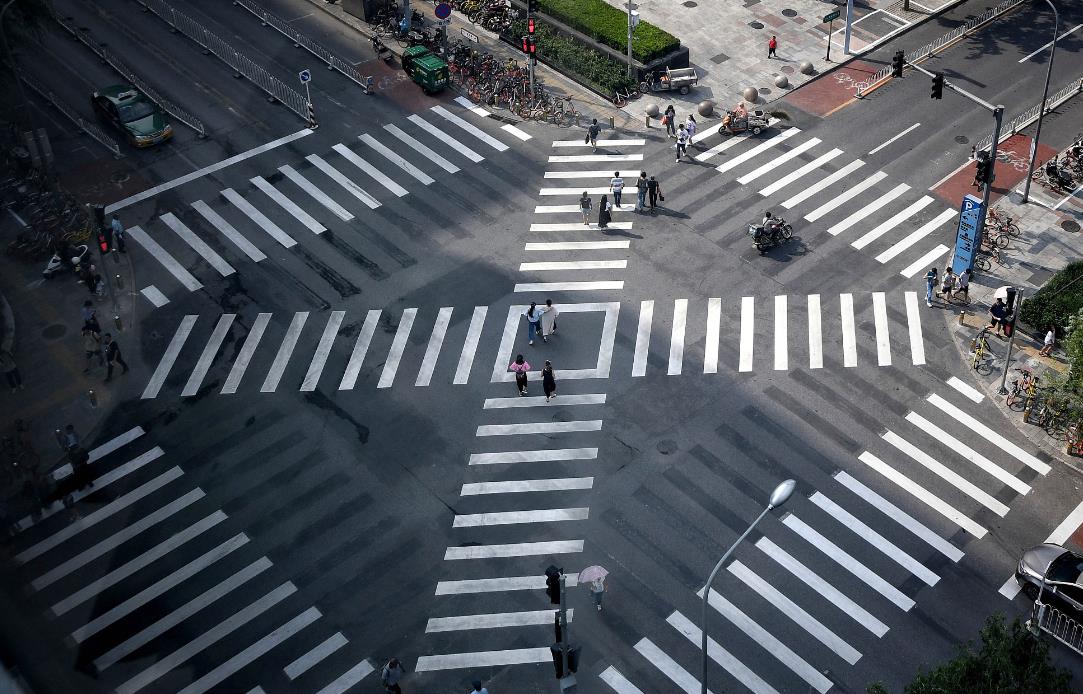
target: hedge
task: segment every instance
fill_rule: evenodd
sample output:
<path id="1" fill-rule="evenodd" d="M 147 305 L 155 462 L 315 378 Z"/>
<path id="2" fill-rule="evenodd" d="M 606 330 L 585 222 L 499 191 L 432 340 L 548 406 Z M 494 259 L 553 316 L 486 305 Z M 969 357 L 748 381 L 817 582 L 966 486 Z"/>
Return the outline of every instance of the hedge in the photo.
<path id="1" fill-rule="evenodd" d="M 1020 319 L 1031 327 L 1044 331 L 1049 325 L 1055 325 L 1062 335 L 1068 324 L 1069 318 L 1077 313 L 1083 306 L 1083 261 L 1078 261 L 1068 265 L 1054 276 L 1031 297 L 1025 299 L 1020 311 Z"/>
<path id="2" fill-rule="evenodd" d="M 537 22 L 535 34 L 540 60 L 561 68 L 565 72 L 604 95 L 614 95 L 618 89 L 627 91 L 638 83 L 627 77 L 627 65 L 614 60 L 607 55 L 585 45 L 575 38 L 558 33 L 551 27 L 543 22 Z M 526 35 L 526 22 L 521 20 L 514 23 L 510 30 L 512 36 Z"/>
<path id="3" fill-rule="evenodd" d="M 601 0 L 539 0 L 540 11 L 605 45 L 622 52 L 627 50 L 627 13 Z M 648 63 L 672 52 L 681 46 L 679 39 L 649 23 L 640 21 L 633 35 L 633 57 L 641 63 Z"/>

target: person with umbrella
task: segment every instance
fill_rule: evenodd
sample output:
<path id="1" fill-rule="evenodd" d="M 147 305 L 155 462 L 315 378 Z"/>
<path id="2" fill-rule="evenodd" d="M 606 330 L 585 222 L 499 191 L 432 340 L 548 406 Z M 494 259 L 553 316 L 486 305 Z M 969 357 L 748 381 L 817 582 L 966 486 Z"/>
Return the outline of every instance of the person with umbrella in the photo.
<path id="1" fill-rule="evenodd" d="M 578 578 L 579 584 L 588 584 L 591 594 L 592 599 L 598 611 L 602 611 L 602 600 L 606 589 L 604 581 L 609 571 L 598 565 L 593 565 L 580 571 Z"/>

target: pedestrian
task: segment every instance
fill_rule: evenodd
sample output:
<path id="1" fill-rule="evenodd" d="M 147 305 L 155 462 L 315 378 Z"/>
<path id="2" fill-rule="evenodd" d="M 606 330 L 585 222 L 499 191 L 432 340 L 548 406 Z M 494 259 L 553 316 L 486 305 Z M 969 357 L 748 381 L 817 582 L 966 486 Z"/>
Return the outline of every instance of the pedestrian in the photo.
<path id="1" fill-rule="evenodd" d="M 697 124 L 693 114 L 689 114 L 684 125 L 688 138 L 688 145 L 693 145 L 693 136 L 695 135 L 697 128 Z"/>
<path id="2" fill-rule="evenodd" d="M 932 307 L 933 293 L 938 284 L 938 270 L 934 267 L 929 270 L 925 276 L 925 280 L 927 285 L 926 300 L 928 307 Z"/>
<path id="3" fill-rule="evenodd" d="M 120 222 L 118 214 L 113 214 L 111 225 L 113 248 L 119 252 L 126 253 L 125 240 L 126 232 L 122 223 Z"/>
<path id="4" fill-rule="evenodd" d="M 522 354 L 518 354 L 515 359 L 509 367 L 515 374 L 515 381 L 520 396 L 525 396 L 528 392 L 527 387 L 528 383 L 527 374 L 530 369 L 530 365 L 525 360 Z"/>
<path id="5" fill-rule="evenodd" d="M 546 299 L 546 306 L 542 309 L 540 325 L 543 341 L 547 342 L 549 336 L 556 332 L 556 319 L 559 314 L 559 312 L 553 304 L 551 299 Z"/>
<path id="6" fill-rule="evenodd" d="M 89 466 L 89 452 L 81 446 L 77 444 L 68 450 L 68 457 L 72 467 L 71 484 L 71 488 L 80 491 L 86 488 L 93 488 L 94 484 Z"/>
<path id="7" fill-rule="evenodd" d="M 122 374 L 126 374 L 130 369 L 123 359 L 119 346 L 112 338 L 111 333 L 105 333 L 103 340 L 104 355 L 107 366 L 107 375 L 105 379 L 106 382 L 110 381 L 114 367 L 114 362 L 120 365 L 123 369 Z"/>
<path id="8" fill-rule="evenodd" d="M 648 187 L 648 181 L 646 172 L 642 170 L 636 184 L 637 190 L 637 201 L 635 209 L 637 213 L 644 210 L 646 206 L 646 198 Z"/>
<path id="9" fill-rule="evenodd" d="M 938 292 L 938 297 L 942 297 L 946 301 L 950 300 L 955 282 L 956 277 L 953 273 L 951 266 L 950 265 L 945 268 L 939 291 Z"/>
<path id="10" fill-rule="evenodd" d="M 968 302 L 968 296 L 969 286 L 972 270 L 968 268 L 957 276 L 955 288 L 953 294 L 953 298 L 955 298 L 962 294 L 964 299 Z"/>
<path id="11" fill-rule="evenodd" d="M 1002 336 L 1002 330 L 1008 313 L 1007 308 L 1002 298 L 998 297 L 990 308 L 989 311 L 991 322 L 988 328 L 995 328 L 997 336 Z"/>
<path id="12" fill-rule="evenodd" d="M 543 389 L 547 402 L 556 397 L 556 388 L 555 375 L 550 361 L 546 359 L 542 372 L 542 381 Z"/>
<path id="13" fill-rule="evenodd" d="M 602 610 L 602 601 L 606 588 L 604 582 L 604 576 L 600 576 L 592 581 L 590 587 L 590 591 L 593 602 L 599 612 Z"/>
<path id="14" fill-rule="evenodd" d="M 386 691 L 396 694 L 402 694 L 402 690 L 399 683 L 405 673 L 400 661 L 393 656 L 383 668 L 381 672 L 381 683 Z"/>
<path id="15" fill-rule="evenodd" d="M 769 50 L 768 57 L 769 58 L 777 57 L 776 53 L 777 47 L 777 37 L 773 35 L 769 41 L 768 46 Z"/>
<path id="16" fill-rule="evenodd" d="M 678 164 L 681 160 L 681 157 L 686 154 L 686 148 L 688 140 L 688 136 L 684 124 L 680 124 L 676 138 L 676 161 Z"/>
<path id="17" fill-rule="evenodd" d="M 535 337 L 540 331 L 540 326 L 541 312 L 537 307 L 536 302 L 531 302 L 528 308 L 524 313 L 528 322 L 527 326 L 528 340 L 529 344 L 533 346 Z"/>
<path id="18" fill-rule="evenodd" d="M 649 203 L 651 214 L 655 214 L 656 205 L 659 200 L 664 201 L 664 196 L 660 187 L 660 185 L 653 174 L 647 182 Z"/>
<path id="19" fill-rule="evenodd" d="M 597 139 L 600 132 L 600 126 L 599 126 L 596 118 L 592 120 L 592 124 L 588 127 L 587 140 L 592 146 L 592 151 L 596 151 L 597 147 Z"/>
<path id="20" fill-rule="evenodd" d="M 18 389 L 24 388 L 19 370 L 13 354 L 10 350 L 2 349 L 0 352 L 0 366 L 3 369 L 7 382 L 13 393 Z"/>
<path id="21" fill-rule="evenodd" d="M 82 341 L 86 359 L 86 368 L 82 371 L 85 373 L 90 371 L 92 359 L 96 356 L 100 366 L 104 366 L 104 360 L 101 347 L 101 340 L 97 334 L 87 327 L 82 330 Z"/>
<path id="22" fill-rule="evenodd" d="M 1050 325 L 1044 339 L 1044 343 L 1042 348 L 1039 352 L 1040 356 L 1050 357 L 1055 345 L 1055 326 Z"/>
<path id="23" fill-rule="evenodd" d="M 589 226 L 589 216 L 592 209 L 592 203 L 591 199 L 586 191 L 583 191 L 582 195 L 579 201 L 580 210 L 582 214 L 584 225 Z"/>
<path id="24" fill-rule="evenodd" d="M 65 450 L 69 450 L 79 445 L 79 438 L 72 424 L 67 424 L 63 436 L 63 442 Z"/>
<path id="25" fill-rule="evenodd" d="M 598 217 L 598 227 L 603 230 L 607 229 L 608 224 L 611 220 L 611 216 L 612 204 L 608 201 L 607 196 L 603 194 L 600 199 Z"/>
<path id="26" fill-rule="evenodd" d="M 473 689 L 472 689 L 470 694 L 489 694 L 488 689 L 482 686 L 481 680 L 474 680 L 472 684 Z"/>
<path id="27" fill-rule="evenodd" d="M 81 310 L 81 315 L 83 322 L 83 327 L 91 330 L 96 333 L 101 334 L 101 328 L 96 315 L 97 312 L 92 300 L 85 300 Z"/>
<path id="28" fill-rule="evenodd" d="M 671 104 L 667 106 L 664 112 L 665 123 L 667 131 L 667 135 L 671 137 L 675 137 L 677 128 L 675 107 Z"/>
<path id="29" fill-rule="evenodd" d="M 610 190 L 613 194 L 613 203 L 618 209 L 621 205 L 621 198 L 624 185 L 624 181 L 621 177 L 619 171 L 615 171 L 610 183 Z"/>

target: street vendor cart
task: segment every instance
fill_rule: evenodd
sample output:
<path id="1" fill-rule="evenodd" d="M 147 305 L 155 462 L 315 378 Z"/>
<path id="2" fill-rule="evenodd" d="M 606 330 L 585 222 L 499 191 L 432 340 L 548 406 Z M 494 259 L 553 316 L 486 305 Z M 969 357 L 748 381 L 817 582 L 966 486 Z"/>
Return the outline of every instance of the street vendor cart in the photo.
<path id="1" fill-rule="evenodd" d="M 677 90 L 682 95 L 688 94 L 691 88 L 698 84 L 698 75 L 694 68 L 685 68 L 671 69 L 667 67 L 664 72 L 651 71 L 640 84 L 640 93 Z"/>

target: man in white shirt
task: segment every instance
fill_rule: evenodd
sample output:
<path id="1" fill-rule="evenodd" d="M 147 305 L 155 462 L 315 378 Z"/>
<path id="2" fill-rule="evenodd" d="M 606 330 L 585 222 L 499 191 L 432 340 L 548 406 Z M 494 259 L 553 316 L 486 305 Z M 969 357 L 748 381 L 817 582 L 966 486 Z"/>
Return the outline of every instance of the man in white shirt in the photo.
<path id="1" fill-rule="evenodd" d="M 624 184 L 623 178 L 620 177 L 620 172 L 614 172 L 614 177 L 611 179 L 610 188 L 613 195 L 613 202 L 614 206 L 619 207 L 621 206 L 621 195 L 623 190 Z"/>
<path id="2" fill-rule="evenodd" d="M 681 160 L 681 157 L 685 155 L 688 141 L 688 134 L 683 123 L 679 127 L 676 139 L 676 161 L 678 164 Z"/>

